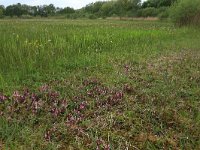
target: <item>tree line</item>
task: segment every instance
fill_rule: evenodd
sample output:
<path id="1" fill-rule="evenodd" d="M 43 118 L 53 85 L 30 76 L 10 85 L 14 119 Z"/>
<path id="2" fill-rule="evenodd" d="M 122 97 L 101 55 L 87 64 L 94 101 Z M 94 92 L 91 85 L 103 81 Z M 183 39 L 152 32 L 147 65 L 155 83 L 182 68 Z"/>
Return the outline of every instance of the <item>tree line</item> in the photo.
<path id="1" fill-rule="evenodd" d="M 0 17 L 11 16 L 9 17 L 14 17 L 14 16 L 18 17 L 27 16 L 34 17 L 39 16 L 43 17 L 54 16 L 65 16 L 68 18 L 82 18 L 86 17 L 92 19 L 99 18 L 114 17 L 118 16 L 119 17 L 157 17 L 155 16 L 167 17 L 168 15 L 168 8 L 177 0 L 148 0 L 143 3 L 139 0 L 113 0 L 109 1 L 100 1 L 93 3 L 91 3 L 80 9 L 76 10 L 72 8 L 68 7 L 64 8 L 55 7 L 53 4 L 47 5 L 35 6 L 31 6 L 24 4 L 17 3 L 17 4 L 10 5 L 6 7 L 2 5 L 0 5 Z"/>
<path id="2" fill-rule="evenodd" d="M 39 16 L 44 17 L 53 16 L 57 14 L 61 14 L 74 13 L 75 11 L 74 9 L 69 7 L 63 8 L 56 7 L 52 4 L 48 5 L 35 6 L 31 6 L 24 4 L 17 3 L 17 4 L 10 5 L 6 7 L 5 7 L 2 5 L 0 5 L 0 16 L 8 16 L 12 17 L 14 16 L 21 17 L 22 15 Z"/>

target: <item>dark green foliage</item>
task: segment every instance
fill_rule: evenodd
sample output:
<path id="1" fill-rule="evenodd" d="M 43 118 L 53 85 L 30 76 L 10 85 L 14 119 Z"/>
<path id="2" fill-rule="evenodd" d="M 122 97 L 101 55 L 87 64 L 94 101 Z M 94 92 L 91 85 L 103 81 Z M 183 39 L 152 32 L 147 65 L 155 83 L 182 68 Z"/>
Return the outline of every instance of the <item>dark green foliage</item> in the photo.
<path id="1" fill-rule="evenodd" d="M 141 0 L 117 0 L 117 1 L 99 2 L 92 3 L 83 8 L 84 12 L 94 14 L 99 17 L 103 17 L 107 16 L 107 17 L 111 16 L 115 14 L 118 16 L 127 16 L 128 13 L 129 15 L 131 11 L 132 14 L 136 14 L 136 10 L 139 9 Z"/>
<path id="2" fill-rule="evenodd" d="M 116 8 L 114 6 L 115 3 L 112 1 L 108 2 L 107 2 L 103 4 L 100 10 L 101 14 L 103 17 L 105 16 L 109 17 L 107 16 L 111 16 L 116 13 Z"/>
<path id="3" fill-rule="evenodd" d="M 149 8 L 141 9 L 138 11 L 138 16 L 143 17 L 156 17 L 157 16 L 159 12 L 157 11 L 159 10 L 153 7 L 147 7 Z"/>
<path id="4" fill-rule="evenodd" d="M 14 16 L 21 17 L 23 15 L 28 15 L 33 16 L 40 15 L 42 17 L 47 17 L 49 15 L 55 15 L 56 11 L 56 9 L 54 5 L 53 4 L 40 6 L 33 6 L 23 5 L 19 3 L 18 4 L 10 5 L 7 7 L 6 7 L 5 11 L 5 15 L 8 16 L 12 17 Z"/>
<path id="5" fill-rule="evenodd" d="M 91 15 L 90 14 L 88 18 L 91 19 L 97 19 L 97 16 L 96 16 L 92 14 Z"/>
<path id="6" fill-rule="evenodd" d="M 70 14 L 75 13 L 75 10 L 73 8 L 67 7 L 63 9 L 61 9 L 57 12 L 60 14 Z"/>
<path id="7" fill-rule="evenodd" d="M 162 7 L 168 7 L 172 5 L 176 0 L 149 0 L 145 1 L 142 5 L 142 8 L 153 7 L 157 8 Z"/>
<path id="8" fill-rule="evenodd" d="M 140 9 L 138 10 L 137 15 L 139 17 L 159 17 L 161 19 L 170 17 L 169 16 L 169 10 L 168 12 L 169 7 L 162 7 L 158 8 L 150 7 L 146 7 L 148 8 Z"/>
<path id="9" fill-rule="evenodd" d="M 160 0 L 162 1 L 154 0 L 148 0 L 147 2 L 141 3 L 141 0 L 113 0 L 111 1 L 99 1 L 92 3 L 91 3 L 80 9 L 76 10 L 72 8 L 69 7 L 63 8 L 56 7 L 52 4 L 49 5 L 33 6 L 24 5 L 19 3 L 17 4 L 11 5 L 5 8 L 2 5 L 2 9 L 0 6 L 0 16 L 2 17 L 4 13 L 7 16 L 13 17 L 15 16 L 23 18 L 27 18 L 25 17 L 21 17 L 22 15 L 25 16 L 42 16 L 40 17 L 57 16 L 59 19 L 59 16 L 63 16 L 63 18 L 68 18 L 72 19 L 81 18 L 100 18 L 113 17 L 113 16 L 122 18 L 123 17 L 135 17 L 139 16 L 144 17 L 157 17 L 159 13 L 161 17 L 167 17 L 165 10 L 159 8 L 165 7 L 169 7 L 176 0 Z"/>
<path id="10" fill-rule="evenodd" d="M 198 0 L 193 0 L 192 2 L 189 0 L 179 0 L 171 9 L 171 15 L 170 15 L 175 24 L 179 25 L 180 26 L 191 25 L 195 25 L 199 26 L 200 24 L 200 1 Z"/>
<path id="11" fill-rule="evenodd" d="M 3 17 L 5 14 L 5 7 L 2 5 L 0 5 L 0 18 L 4 18 Z"/>
<path id="12" fill-rule="evenodd" d="M 161 19 L 165 18 L 169 18 L 169 7 L 161 7 L 160 9 L 159 7 L 159 12 L 158 17 Z"/>
<path id="13" fill-rule="evenodd" d="M 56 8 L 55 7 L 53 4 L 48 5 L 38 6 L 38 13 L 37 11 L 38 15 L 40 15 L 42 17 L 46 17 L 50 15 L 53 16 L 51 15 L 55 15 Z"/>
<path id="14" fill-rule="evenodd" d="M 163 18 L 168 18 L 169 16 L 169 12 L 168 10 L 173 3 L 177 1 L 175 0 L 148 0 L 146 1 L 142 4 L 141 9 L 138 10 L 138 16 L 145 17 L 158 17 L 162 19 Z"/>
<path id="15" fill-rule="evenodd" d="M 0 18 L 3 18 L 3 11 L 4 10 L 0 9 Z"/>

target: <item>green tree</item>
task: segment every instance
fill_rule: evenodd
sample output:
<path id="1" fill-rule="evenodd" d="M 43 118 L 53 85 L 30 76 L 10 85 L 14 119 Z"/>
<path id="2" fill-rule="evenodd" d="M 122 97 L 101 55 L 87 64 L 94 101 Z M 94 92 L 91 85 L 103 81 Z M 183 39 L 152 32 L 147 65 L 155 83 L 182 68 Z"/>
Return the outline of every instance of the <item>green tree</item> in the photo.
<path id="1" fill-rule="evenodd" d="M 4 18 L 3 17 L 5 14 L 5 7 L 2 5 L 0 5 L 0 18 Z"/>
<path id="2" fill-rule="evenodd" d="M 193 0 L 191 3 L 191 0 L 179 0 L 171 9 L 170 15 L 172 19 L 176 24 L 180 26 L 191 25 L 195 25 L 200 26 L 200 1 L 198 0 Z"/>
<path id="3" fill-rule="evenodd" d="M 173 3 L 177 1 L 178 0 L 149 0 L 145 1 L 142 5 L 142 8 L 152 7 L 156 8 L 163 7 L 168 7 L 172 5 Z"/>
<path id="4" fill-rule="evenodd" d="M 23 13 L 22 5 L 19 3 L 15 5 L 13 5 L 14 9 L 14 15 L 17 15 L 15 16 L 20 17 Z"/>
<path id="5" fill-rule="evenodd" d="M 117 0 L 116 5 L 115 4 L 117 11 L 118 9 L 118 15 L 121 17 L 127 15 L 127 11 L 128 12 L 136 13 L 136 10 L 140 7 L 141 1 L 142 0 Z"/>
<path id="6" fill-rule="evenodd" d="M 0 18 L 3 18 L 3 11 L 4 10 L 0 9 Z"/>
<path id="7" fill-rule="evenodd" d="M 146 7 L 148 8 L 140 9 L 139 16 L 142 17 L 154 17 L 158 16 L 159 12 L 160 11 L 156 8 L 152 7 Z"/>
<path id="8" fill-rule="evenodd" d="M 6 7 L 6 12 L 4 13 L 8 16 L 9 16 L 13 17 L 15 14 L 13 5 L 9 5 L 11 6 Z"/>
<path id="9" fill-rule="evenodd" d="M 75 13 L 75 10 L 73 8 L 67 7 L 58 11 L 59 14 L 70 14 Z"/>
<path id="10" fill-rule="evenodd" d="M 115 13 L 114 8 L 114 2 L 112 1 L 108 2 L 107 2 L 103 4 L 100 10 L 103 17 L 107 17 L 110 16 Z"/>
<path id="11" fill-rule="evenodd" d="M 51 15 L 55 15 L 56 8 L 55 7 L 53 4 L 51 4 L 45 7 L 47 14 L 53 16 Z"/>
<path id="12" fill-rule="evenodd" d="M 6 6 L 6 10 L 5 14 L 12 17 L 15 16 L 19 17 L 23 14 L 23 10 L 24 11 L 22 6 L 19 2 L 18 4 L 8 6 L 7 8 Z"/>

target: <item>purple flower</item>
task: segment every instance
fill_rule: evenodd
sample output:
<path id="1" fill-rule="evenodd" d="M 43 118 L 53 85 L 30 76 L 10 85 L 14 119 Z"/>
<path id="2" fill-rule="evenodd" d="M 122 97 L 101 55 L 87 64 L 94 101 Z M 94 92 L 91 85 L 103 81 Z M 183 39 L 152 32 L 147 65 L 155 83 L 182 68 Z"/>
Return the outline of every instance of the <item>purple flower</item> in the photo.
<path id="1" fill-rule="evenodd" d="M 111 150 L 109 143 L 108 145 L 106 145 L 104 146 L 104 150 Z"/>
<path id="2" fill-rule="evenodd" d="M 13 95 L 12 95 L 14 99 L 15 100 L 19 103 L 23 103 L 25 100 L 25 96 L 24 95 L 20 95 L 19 91 L 14 91 Z"/>
<path id="3" fill-rule="evenodd" d="M 14 91 L 12 96 L 15 98 L 20 97 L 19 91 Z"/>
<path id="4" fill-rule="evenodd" d="M 29 90 L 27 87 L 25 90 L 24 88 L 24 97 L 28 97 L 30 95 Z"/>
<path id="5" fill-rule="evenodd" d="M 32 93 L 31 98 L 32 101 L 38 101 L 39 99 L 39 97 L 34 93 Z"/>
<path id="6" fill-rule="evenodd" d="M 51 140 L 51 132 L 48 130 L 45 134 L 45 138 L 48 142 L 49 141 Z"/>
<path id="7" fill-rule="evenodd" d="M 71 126 L 71 125 L 75 124 L 76 120 L 74 116 L 71 114 L 70 113 L 67 117 L 67 119 L 66 124 Z"/>
<path id="8" fill-rule="evenodd" d="M 6 96 L 0 93 L 0 103 L 3 102 L 8 99 Z"/>
<path id="9" fill-rule="evenodd" d="M 1 110 L 0 112 L 0 116 L 3 116 L 4 114 Z"/>
<path id="10" fill-rule="evenodd" d="M 48 96 L 49 96 L 50 100 L 54 101 L 56 103 L 59 101 L 57 100 L 60 95 L 58 92 L 54 92 L 54 91 L 52 91 L 48 93 Z M 56 105 L 57 105 L 57 104 Z"/>
<path id="11" fill-rule="evenodd" d="M 47 92 L 49 90 L 49 86 L 45 84 L 46 85 L 41 86 L 39 89 L 40 92 Z"/>
<path id="12" fill-rule="evenodd" d="M 86 107 L 86 102 L 82 102 L 79 106 L 80 111 L 81 110 L 84 110 Z"/>
<path id="13" fill-rule="evenodd" d="M 97 139 L 96 142 L 97 146 L 96 150 L 100 150 L 100 148 L 103 143 L 104 142 L 100 139 Z"/>
<path id="14" fill-rule="evenodd" d="M 113 98 L 118 99 L 122 99 L 123 97 L 123 92 L 119 91 L 120 92 L 116 92 Z"/>
<path id="15" fill-rule="evenodd" d="M 52 107 L 51 112 L 54 117 L 58 117 L 61 111 L 57 108 L 53 108 Z"/>
<path id="16" fill-rule="evenodd" d="M 67 100 L 62 100 L 61 105 L 61 107 L 65 108 L 69 105 L 68 104 Z"/>
<path id="17" fill-rule="evenodd" d="M 33 101 L 32 104 L 32 109 L 33 113 L 37 113 L 40 108 L 41 108 L 43 104 L 41 100 L 39 101 Z"/>

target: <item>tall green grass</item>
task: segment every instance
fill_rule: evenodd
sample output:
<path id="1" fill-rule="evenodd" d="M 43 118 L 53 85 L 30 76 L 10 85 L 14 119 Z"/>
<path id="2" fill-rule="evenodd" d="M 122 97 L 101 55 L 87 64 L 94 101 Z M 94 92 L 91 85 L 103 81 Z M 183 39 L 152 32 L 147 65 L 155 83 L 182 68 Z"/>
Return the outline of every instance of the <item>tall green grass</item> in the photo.
<path id="1" fill-rule="evenodd" d="M 170 23 L 135 21 L 136 22 L 126 21 L 108 21 L 100 20 L 96 22 L 79 20 L 75 21 L 51 20 L 42 21 L 38 20 L 26 21 L 15 20 L 13 21 L 10 20 L 6 21 L 0 21 L 0 78 L 1 88 L 14 83 L 17 85 L 28 79 L 35 80 L 39 80 L 55 74 L 69 73 L 73 70 L 90 67 L 109 67 L 109 61 L 113 59 L 113 58 L 125 60 L 129 59 L 135 61 L 141 60 L 159 53 L 165 53 L 169 50 L 177 50 L 185 48 L 191 48 L 198 45 L 198 38 L 196 38 L 193 30 L 187 29 L 175 29 Z M 192 42 L 190 38 L 193 38 Z"/>

